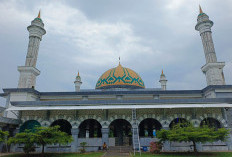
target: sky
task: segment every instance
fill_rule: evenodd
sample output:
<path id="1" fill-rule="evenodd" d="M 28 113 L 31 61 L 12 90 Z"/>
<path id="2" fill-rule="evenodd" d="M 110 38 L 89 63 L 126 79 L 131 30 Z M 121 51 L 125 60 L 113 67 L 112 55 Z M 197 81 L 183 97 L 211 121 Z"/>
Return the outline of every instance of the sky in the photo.
<path id="1" fill-rule="evenodd" d="M 214 42 L 218 61 L 225 61 L 224 73 L 227 84 L 232 84 L 232 48 L 231 44 L 232 40 L 232 0 L 171 0 L 146 0 L 142 1 L 138 0 L 71 0 L 67 1 L 61 0 L 0 0 L 0 87 L 1 93 L 3 88 L 16 88 L 18 83 L 19 75 L 16 67 L 25 65 L 28 42 L 28 32 L 26 28 L 35 17 L 37 17 L 39 10 L 47 32 L 43 37 L 40 46 L 37 63 L 37 68 L 42 72 L 37 78 L 36 90 L 45 92 L 54 91 L 74 91 L 74 81 L 79 69 L 83 84 L 80 89 L 94 89 L 98 79 L 105 71 L 118 65 L 120 55 L 122 66 L 132 69 L 140 75 L 145 84 L 146 88 L 160 88 L 159 80 L 162 69 L 168 80 L 167 89 L 174 90 L 202 89 L 206 87 L 206 79 L 200 68 L 206 63 L 201 40 L 199 33 L 195 29 L 196 22 L 199 11 L 199 4 L 201 4 L 203 10 L 215 24 L 212 28 Z"/>

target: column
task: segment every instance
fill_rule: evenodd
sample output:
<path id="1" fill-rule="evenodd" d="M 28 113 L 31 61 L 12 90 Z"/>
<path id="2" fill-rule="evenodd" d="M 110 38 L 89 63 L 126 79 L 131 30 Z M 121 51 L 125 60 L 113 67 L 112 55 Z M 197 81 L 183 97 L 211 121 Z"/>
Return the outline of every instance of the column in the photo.
<path id="1" fill-rule="evenodd" d="M 228 150 L 232 150 L 232 132 L 231 130 L 232 126 L 230 125 L 232 125 L 231 121 L 232 115 L 231 111 L 232 112 L 231 108 L 222 108 L 222 113 L 224 120 L 225 118 L 226 124 L 226 129 L 229 129 L 230 131 L 230 133 L 228 139 L 226 141 L 227 147 L 228 145 Z"/>
<path id="2" fill-rule="evenodd" d="M 102 135 L 102 144 L 104 144 L 104 141 L 107 145 L 108 147 L 109 145 L 109 128 L 103 128 L 101 129 Z"/>
<path id="3" fill-rule="evenodd" d="M 77 128 L 73 128 L 71 131 L 73 139 L 73 141 L 71 145 L 71 152 L 78 152 L 78 139 L 79 129 Z"/>
<path id="4" fill-rule="evenodd" d="M 232 148 L 232 143 L 231 130 L 230 133 L 228 136 L 229 136 L 227 140 L 226 141 L 227 147 L 228 145 L 228 150 L 230 150 L 231 152 Z M 230 128 L 226 128 L 230 130 L 232 129 Z"/>
<path id="5" fill-rule="evenodd" d="M 10 152 L 20 152 L 20 149 L 18 148 L 18 144 L 12 144 L 10 148 Z M 15 128 L 15 130 L 13 132 L 13 138 L 18 132 L 19 134 L 19 128 Z"/>
<path id="6" fill-rule="evenodd" d="M 171 142 L 167 141 L 166 140 L 163 144 L 163 150 L 166 151 L 171 151 Z M 169 130 L 169 127 L 163 127 L 163 129 L 168 130 Z"/>

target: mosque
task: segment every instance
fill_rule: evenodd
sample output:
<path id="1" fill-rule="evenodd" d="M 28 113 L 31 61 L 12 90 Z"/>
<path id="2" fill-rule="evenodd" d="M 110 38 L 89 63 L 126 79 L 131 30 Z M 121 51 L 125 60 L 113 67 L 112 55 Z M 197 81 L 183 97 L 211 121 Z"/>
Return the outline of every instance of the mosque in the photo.
<path id="1" fill-rule="evenodd" d="M 40 43 L 42 36 L 46 34 L 43 22 L 39 14 L 31 23 L 27 28 L 29 32 L 29 41 L 25 64 L 26 65 L 17 67 L 20 74 L 18 88 L 8 88 L 4 89 L 0 96 L 6 99 L 5 107 L 0 108 L 0 126 L 2 130 L 8 130 L 13 137 L 17 132 L 22 132 L 26 129 L 33 129 L 36 125 L 43 126 L 50 126 L 59 125 L 61 130 L 73 136 L 74 141 L 67 145 L 50 145 L 46 147 L 45 151 L 50 152 L 79 152 L 81 142 L 87 142 L 87 151 L 97 151 L 104 142 L 109 146 L 130 146 L 136 149 L 145 146 L 149 146 L 149 142 L 158 140 L 154 134 L 157 130 L 164 129 L 170 129 L 175 124 L 179 122 L 191 122 L 196 127 L 206 124 L 212 127 L 220 128 L 222 127 L 230 129 L 232 126 L 232 85 L 226 85 L 223 72 L 224 62 L 218 62 L 215 52 L 211 29 L 213 23 L 200 7 L 200 12 L 197 18 L 197 23 L 195 28 L 200 34 L 203 45 L 206 62 L 201 69 L 206 77 L 207 87 L 197 90 L 167 90 L 167 80 L 163 70 L 160 76 L 161 88 L 146 88 L 141 76 L 133 70 L 125 67 L 119 62 L 118 66 L 110 69 L 103 73 L 97 81 L 96 77 L 96 89 L 88 90 L 81 89 L 82 80 L 79 72 L 74 81 L 75 91 L 65 92 L 44 92 L 36 90 L 36 78 L 40 73 L 36 66 Z M 218 141 L 211 143 L 198 143 L 197 146 L 198 151 L 223 150 L 223 151 L 232 150 L 231 136 L 226 142 Z M 165 142 L 163 149 L 166 151 L 187 151 L 191 150 L 190 143 Z M 22 145 L 16 145 L 11 147 L 11 152 L 22 151 Z M 39 146 L 36 151 L 41 151 Z"/>

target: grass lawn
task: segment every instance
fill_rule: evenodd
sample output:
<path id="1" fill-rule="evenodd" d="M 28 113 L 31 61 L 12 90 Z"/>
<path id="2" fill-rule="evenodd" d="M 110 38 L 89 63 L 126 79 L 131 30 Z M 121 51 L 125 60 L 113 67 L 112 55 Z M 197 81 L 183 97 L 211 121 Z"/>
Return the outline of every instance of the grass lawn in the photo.
<path id="1" fill-rule="evenodd" d="M 200 157 L 232 157 L 232 152 L 210 152 L 208 153 L 200 153 L 196 154 L 192 153 L 164 153 L 158 154 L 142 153 L 141 157 L 142 156 L 143 157 L 197 157 L 195 156 Z M 137 152 L 136 157 L 139 157 L 140 155 Z"/>
<path id="2" fill-rule="evenodd" d="M 82 154 L 74 153 L 45 153 L 45 157 L 100 157 L 106 152 L 96 152 L 92 153 L 86 153 Z M 21 153 L 22 154 L 13 154 L 2 156 L 0 157 L 29 157 L 27 156 L 26 155 Z M 33 157 L 41 157 L 41 154 L 31 154 L 28 156 Z"/>
<path id="3" fill-rule="evenodd" d="M 200 157 L 232 157 L 232 152 L 210 152 L 208 153 L 200 153 L 196 154 L 192 153 L 164 153 L 158 154 L 142 153 L 141 157 L 197 157 L 195 156 Z M 83 154 L 73 153 L 47 153 L 46 152 L 45 157 L 100 157 L 105 153 L 103 152 L 96 152 L 92 153 L 87 153 Z M 0 157 L 27 157 L 26 155 L 21 153 L 22 154 L 14 154 L 2 156 Z M 41 154 L 30 154 L 30 157 L 41 157 Z M 136 157 L 140 157 L 140 156 L 137 152 Z"/>

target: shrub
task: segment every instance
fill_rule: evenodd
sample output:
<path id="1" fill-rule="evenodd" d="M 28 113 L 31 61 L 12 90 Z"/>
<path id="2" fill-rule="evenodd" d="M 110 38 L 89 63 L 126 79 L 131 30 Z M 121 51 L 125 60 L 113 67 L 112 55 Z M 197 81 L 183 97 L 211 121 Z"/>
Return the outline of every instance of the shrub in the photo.
<path id="1" fill-rule="evenodd" d="M 35 147 L 33 143 L 28 143 L 24 145 L 23 150 L 26 154 L 29 154 L 31 152 L 35 152 Z"/>
<path id="2" fill-rule="evenodd" d="M 85 148 L 87 144 L 86 142 L 81 142 L 80 144 L 82 148 L 80 150 L 81 153 L 85 153 L 86 152 Z"/>
<path id="3" fill-rule="evenodd" d="M 160 152 L 162 148 L 162 144 L 159 142 L 151 142 L 150 145 L 150 152 L 154 154 L 156 154 L 160 153 Z"/>

